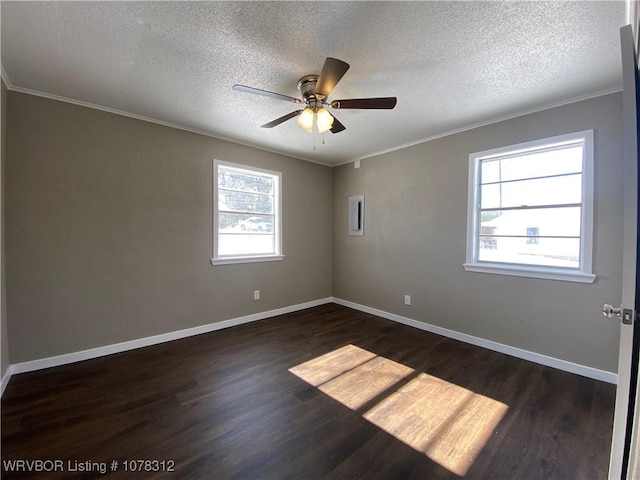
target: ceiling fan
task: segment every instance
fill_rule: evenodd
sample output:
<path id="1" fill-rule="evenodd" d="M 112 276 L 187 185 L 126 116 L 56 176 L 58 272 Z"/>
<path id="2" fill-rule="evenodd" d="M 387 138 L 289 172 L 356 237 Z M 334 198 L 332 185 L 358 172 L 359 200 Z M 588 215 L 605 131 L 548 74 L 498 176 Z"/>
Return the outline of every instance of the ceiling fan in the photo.
<path id="1" fill-rule="evenodd" d="M 242 85 L 236 84 L 232 88 L 236 91 L 271 97 L 306 106 L 262 125 L 262 128 L 272 128 L 288 120 L 297 117 L 299 126 L 308 132 L 312 132 L 315 126 L 318 132 L 322 133 L 328 130 L 332 133 L 339 133 L 347 128 L 331 113 L 324 107 L 335 109 L 393 109 L 397 102 L 397 97 L 364 98 L 327 101 L 329 96 L 335 87 L 350 67 L 347 63 L 338 59 L 327 57 L 322 68 L 320 75 L 305 75 L 298 81 L 297 86 L 302 98 L 298 98 Z"/>

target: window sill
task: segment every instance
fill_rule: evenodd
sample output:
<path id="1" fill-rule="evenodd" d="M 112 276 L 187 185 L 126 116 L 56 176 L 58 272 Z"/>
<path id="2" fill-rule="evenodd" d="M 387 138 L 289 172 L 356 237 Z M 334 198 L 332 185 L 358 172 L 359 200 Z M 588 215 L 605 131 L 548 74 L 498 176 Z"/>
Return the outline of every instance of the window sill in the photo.
<path id="1" fill-rule="evenodd" d="M 211 259 L 211 264 L 215 266 L 218 265 L 234 264 L 249 263 L 266 262 L 275 261 L 279 261 L 284 259 L 284 255 L 270 255 L 266 256 L 254 256 L 232 257 L 219 258 L 215 259 Z"/>
<path id="2" fill-rule="evenodd" d="M 546 279 L 582 283 L 592 283 L 596 280 L 596 275 L 576 271 L 572 271 L 561 269 L 528 267 L 512 265 L 464 263 L 463 265 L 466 271 L 512 276 Z"/>

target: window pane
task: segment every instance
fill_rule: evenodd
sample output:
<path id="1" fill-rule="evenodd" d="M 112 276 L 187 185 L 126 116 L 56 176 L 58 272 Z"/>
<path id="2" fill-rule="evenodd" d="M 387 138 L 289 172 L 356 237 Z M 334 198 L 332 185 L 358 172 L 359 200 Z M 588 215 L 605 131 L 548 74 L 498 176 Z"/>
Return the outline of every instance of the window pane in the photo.
<path id="1" fill-rule="evenodd" d="M 219 167 L 218 172 L 218 186 L 222 188 L 273 195 L 274 187 L 273 179 L 269 177 L 244 173 L 236 170 Z"/>
<path id="2" fill-rule="evenodd" d="M 218 251 L 219 255 L 275 254 L 274 241 L 274 234 L 221 234 L 218 235 Z"/>
<path id="3" fill-rule="evenodd" d="M 481 183 L 498 182 L 528 178 L 540 177 L 573 173 L 582 171 L 583 147 L 581 144 L 547 151 L 535 152 L 507 158 L 481 161 Z"/>
<path id="4" fill-rule="evenodd" d="M 590 282 L 594 277 L 591 272 L 593 215 L 591 198 L 593 181 L 593 131 L 584 131 L 498 148 L 489 153 L 481 152 L 469 155 L 470 169 L 467 251 L 465 269 L 471 271 L 560 279 L 569 281 Z M 558 275 L 564 269 L 585 275 Z"/>
<path id="5" fill-rule="evenodd" d="M 222 263 L 233 263 L 233 257 L 281 255 L 281 223 L 279 207 L 281 199 L 280 192 L 281 173 L 270 172 L 234 164 L 215 161 L 214 192 L 215 196 L 214 226 L 217 233 L 214 239 L 214 265 L 218 259 Z"/>
<path id="6" fill-rule="evenodd" d="M 549 236 L 570 236 L 579 237 L 581 230 L 581 207 L 571 207 L 567 208 L 553 208 L 500 211 L 494 212 L 481 218 L 480 235 L 486 235 Z"/>
<path id="7" fill-rule="evenodd" d="M 480 178 L 482 184 L 498 182 L 503 181 L 500 170 L 501 166 L 500 160 L 483 160 L 480 164 Z"/>
<path id="8" fill-rule="evenodd" d="M 582 174 L 575 174 L 566 176 L 527 180 L 481 186 L 481 208 L 504 208 L 525 206 L 534 206 L 575 203 L 582 203 Z"/>
<path id="9" fill-rule="evenodd" d="M 273 214 L 273 198 L 272 196 L 219 189 L 218 194 L 218 210 L 225 210 L 269 214 Z"/>
<path id="10" fill-rule="evenodd" d="M 274 232 L 274 216 L 255 216 L 244 214 L 237 214 L 219 213 L 218 230 L 221 233 L 231 233 L 240 234 L 250 232 L 257 234 L 270 234 Z"/>
<path id="11" fill-rule="evenodd" d="M 491 262 L 521 264 L 543 266 L 551 266 L 569 268 L 579 268 L 580 239 L 561 239 L 539 238 L 539 243 L 528 243 L 526 238 L 480 237 L 478 256 L 478 260 L 482 262 Z"/>

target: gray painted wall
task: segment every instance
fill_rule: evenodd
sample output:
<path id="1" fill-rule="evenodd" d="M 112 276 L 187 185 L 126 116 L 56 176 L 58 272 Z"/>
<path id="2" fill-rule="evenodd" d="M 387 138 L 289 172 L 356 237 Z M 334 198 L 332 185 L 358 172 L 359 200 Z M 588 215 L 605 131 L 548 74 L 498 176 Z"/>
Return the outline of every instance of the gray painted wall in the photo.
<path id="1" fill-rule="evenodd" d="M 615 321 L 604 319 L 600 313 L 603 303 L 619 303 L 621 294 L 622 198 L 620 187 L 622 183 L 621 140 L 622 94 L 612 94 L 486 126 L 364 160 L 358 170 L 351 163 L 334 169 L 334 252 L 333 293 L 336 297 L 493 341 L 612 372 L 617 371 L 619 325 Z M 593 285 L 465 272 L 462 266 L 465 260 L 467 212 L 468 157 L 470 153 L 586 129 L 595 129 L 595 211 L 594 268 L 597 278 Z M 347 232 L 347 200 L 350 195 L 365 195 L 365 237 L 348 237 Z M 403 294 L 411 294 L 413 306 L 403 306 Z"/>
<path id="2" fill-rule="evenodd" d="M 201 325 L 331 296 L 332 286 L 332 172 L 330 168 L 228 142 L 78 106 L 9 91 L 6 176 L 6 264 L 10 354 L 12 363 L 38 359 Z M 211 267 L 212 247 L 212 162 L 214 158 L 280 171 L 283 175 L 283 261 Z M 253 302 L 253 289 L 261 289 L 262 299 Z"/>
<path id="3" fill-rule="evenodd" d="M 349 164 L 333 169 L 268 152 L 112 114 L 9 91 L 2 124 L 6 131 L 6 225 L 7 316 L 2 315 L 2 370 L 7 369 L 6 317 L 9 321 L 10 361 L 18 363 L 182 329 L 331 296 L 351 301 L 490 340 L 609 371 L 617 371 L 618 323 L 604 320 L 599 313 L 602 303 L 616 303 L 620 296 L 622 200 L 621 193 L 621 94 L 614 94 L 513 119 L 364 160 L 359 170 Z M 596 159 L 594 269 L 598 279 L 591 285 L 464 272 L 468 165 L 468 153 L 584 129 L 595 129 Z M 284 261 L 211 267 L 212 158 L 283 171 Z M 365 237 L 347 237 L 347 196 L 366 195 Z M 412 294 L 413 306 L 405 307 L 402 295 Z M 262 300 L 253 302 L 253 289 L 262 290 Z M 9 123 L 4 121 L 7 104 Z"/>
<path id="4" fill-rule="evenodd" d="M 5 231 L 4 224 L 5 218 L 4 209 L 5 205 L 4 198 L 4 180 L 6 140 L 6 125 L 7 97 L 8 91 L 3 79 L 0 80 L 1 96 L 0 102 L 1 110 L 0 140 L 1 144 L 0 183 L 0 343 L 0 378 L 3 378 L 6 373 L 9 366 L 9 358 L 8 335 L 6 307 L 5 272 Z"/>

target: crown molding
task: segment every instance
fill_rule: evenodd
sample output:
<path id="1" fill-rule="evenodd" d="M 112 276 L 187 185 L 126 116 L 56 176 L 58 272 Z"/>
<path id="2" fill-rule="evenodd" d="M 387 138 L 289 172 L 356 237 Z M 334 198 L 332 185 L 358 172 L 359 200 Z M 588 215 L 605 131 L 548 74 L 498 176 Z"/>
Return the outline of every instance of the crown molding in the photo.
<path id="1" fill-rule="evenodd" d="M 0 63 L 0 72 L 8 90 L 80 106 L 156 124 L 245 146 L 268 152 L 333 168 L 400 150 L 435 140 L 441 138 L 535 113 L 579 102 L 615 93 L 622 92 L 621 87 L 612 88 L 573 98 L 529 109 L 512 114 L 493 118 L 488 120 L 444 132 L 386 149 L 350 159 L 334 164 L 323 162 L 306 157 L 298 157 L 286 154 L 274 149 L 270 149 L 255 143 L 243 141 L 233 138 L 214 134 L 210 132 L 181 125 L 117 109 L 40 91 L 16 86 L 12 84 L 3 66 Z"/>
<path id="2" fill-rule="evenodd" d="M 516 113 L 498 117 L 485 121 L 437 134 L 387 149 L 348 160 L 335 165 L 335 167 L 378 156 L 407 148 L 448 136 L 460 133 L 524 116 L 535 113 L 603 96 L 623 91 L 621 87 L 616 87 L 569 99 L 529 109 Z"/>
<path id="3" fill-rule="evenodd" d="M 87 102 L 36 90 L 17 86 L 10 83 L 3 67 L 2 69 L 2 75 L 5 80 L 8 90 L 16 92 L 44 98 L 51 100 L 72 104 L 130 118 L 184 131 L 240 145 L 245 146 L 272 153 L 329 167 L 334 165 L 309 158 L 293 156 L 274 149 L 270 149 L 258 144 L 220 135 L 217 135 L 207 131 L 193 128 L 178 124 L 161 120 L 146 116 Z"/>

